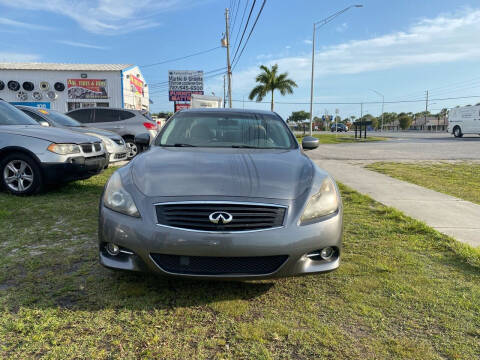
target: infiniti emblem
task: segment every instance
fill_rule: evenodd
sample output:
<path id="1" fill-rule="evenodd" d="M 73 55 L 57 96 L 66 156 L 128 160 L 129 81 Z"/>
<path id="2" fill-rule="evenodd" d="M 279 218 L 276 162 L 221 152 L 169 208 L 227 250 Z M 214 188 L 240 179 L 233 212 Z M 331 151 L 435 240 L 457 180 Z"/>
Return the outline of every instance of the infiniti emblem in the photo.
<path id="1" fill-rule="evenodd" d="M 210 222 L 214 223 L 215 224 L 226 224 L 230 223 L 233 219 L 232 215 L 227 212 L 222 211 L 218 211 L 210 214 L 209 217 Z"/>

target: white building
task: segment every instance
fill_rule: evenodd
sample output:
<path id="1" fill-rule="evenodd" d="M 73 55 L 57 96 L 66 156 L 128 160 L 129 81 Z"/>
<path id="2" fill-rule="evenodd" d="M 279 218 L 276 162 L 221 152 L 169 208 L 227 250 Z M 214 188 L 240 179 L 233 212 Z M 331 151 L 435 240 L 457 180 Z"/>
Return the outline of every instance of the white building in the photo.
<path id="1" fill-rule="evenodd" d="M 0 63 L 0 98 L 12 103 L 48 108 L 64 112 L 77 108 L 86 107 L 108 107 L 149 110 L 149 97 L 148 88 L 138 66 L 126 64 L 74 64 L 52 63 Z"/>

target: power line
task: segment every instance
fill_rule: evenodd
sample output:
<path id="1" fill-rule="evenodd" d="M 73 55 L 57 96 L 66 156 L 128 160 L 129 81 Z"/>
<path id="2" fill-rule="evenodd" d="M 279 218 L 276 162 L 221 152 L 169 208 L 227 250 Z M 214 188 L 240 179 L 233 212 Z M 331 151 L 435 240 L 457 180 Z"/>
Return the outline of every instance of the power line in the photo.
<path id="1" fill-rule="evenodd" d="M 155 63 L 143 65 L 141 65 L 139 66 L 145 68 L 148 67 L 160 65 L 167 63 L 181 60 L 200 55 L 211 52 L 222 47 L 223 46 L 218 46 L 213 48 L 202 51 L 184 56 L 176 58 L 170 59 Z"/>
<path id="2" fill-rule="evenodd" d="M 236 61 L 233 66 L 233 70 L 235 67 L 238 63 L 249 40 L 256 25 L 261 14 L 266 3 L 266 0 L 264 0 L 258 14 L 248 36 L 242 49 Z"/>
<path id="3" fill-rule="evenodd" d="M 314 104 L 319 105 L 358 105 L 365 104 L 363 105 L 370 104 L 382 104 L 382 101 L 372 101 L 368 102 L 314 102 Z M 463 99 L 476 98 L 480 98 L 480 95 L 471 95 L 469 96 L 453 97 L 429 99 L 429 101 L 442 101 Z M 412 103 L 425 102 L 425 99 L 419 99 L 415 100 L 408 100 L 386 101 L 383 103 L 387 104 Z M 276 101 L 275 104 L 298 105 L 306 105 L 311 103 L 309 102 L 280 102 Z M 270 101 L 263 101 L 259 102 L 252 100 L 246 100 L 244 102 L 270 104 Z M 237 102 L 243 102 L 244 100 L 238 100 L 232 99 L 232 101 Z"/>
<path id="4" fill-rule="evenodd" d="M 233 43 L 233 48 L 235 48 L 240 32 L 240 30 L 243 24 L 244 19 L 249 2 L 249 0 L 246 0 L 244 10 L 243 12 L 241 21 L 239 27 L 239 31 L 237 33 L 234 44 Z"/>
<path id="5" fill-rule="evenodd" d="M 238 2 L 236 1 L 234 1 L 234 4 L 232 10 L 232 15 L 235 11 L 235 13 L 233 17 L 233 24 L 231 28 L 231 33 L 233 33 L 235 29 L 236 19 L 237 21 L 238 8 L 239 10 L 241 0 L 238 0 Z M 235 5 L 235 4 L 237 4 L 236 8 Z"/>
<path id="6" fill-rule="evenodd" d="M 235 61 L 237 53 L 240 48 L 241 45 L 246 31 L 248 27 L 249 21 L 251 17 L 252 13 L 256 3 L 256 0 L 254 0 L 252 6 L 251 6 L 249 14 L 244 28 L 243 31 L 240 41 L 233 57 L 233 59 L 232 63 Z"/>

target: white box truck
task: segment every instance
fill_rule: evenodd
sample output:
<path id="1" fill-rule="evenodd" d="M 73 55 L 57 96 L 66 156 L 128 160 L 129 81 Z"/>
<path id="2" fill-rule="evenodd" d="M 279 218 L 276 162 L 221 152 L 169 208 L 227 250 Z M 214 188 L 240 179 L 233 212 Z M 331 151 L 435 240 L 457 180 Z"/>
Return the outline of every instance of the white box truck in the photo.
<path id="1" fill-rule="evenodd" d="M 192 94 L 191 97 L 191 108 L 221 108 L 223 104 L 222 103 L 222 98 L 213 96 L 201 95 L 196 94 Z"/>
<path id="2" fill-rule="evenodd" d="M 456 137 L 461 137 L 465 134 L 480 134 L 480 105 L 475 106 L 468 106 L 452 108 L 449 112 L 448 117 L 448 132 L 453 134 Z"/>

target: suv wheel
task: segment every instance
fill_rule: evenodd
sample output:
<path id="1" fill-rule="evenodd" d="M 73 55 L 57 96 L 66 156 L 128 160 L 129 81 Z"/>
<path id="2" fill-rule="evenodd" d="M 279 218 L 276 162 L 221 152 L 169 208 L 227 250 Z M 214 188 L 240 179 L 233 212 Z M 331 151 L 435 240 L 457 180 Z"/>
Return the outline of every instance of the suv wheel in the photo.
<path id="1" fill-rule="evenodd" d="M 454 137 L 462 137 L 463 135 L 459 126 L 455 126 L 455 127 L 453 131 Z"/>
<path id="2" fill-rule="evenodd" d="M 126 138 L 125 140 L 125 144 L 127 149 L 127 159 L 131 159 L 137 155 L 139 151 L 138 146 L 135 144 L 134 139 L 130 138 Z"/>
<path id="3" fill-rule="evenodd" d="M 6 156 L 0 163 L 0 168 L 1 182 L 4 188 L 9 192 L 15 195 L 28 195 L 36 193 L 41 189 L 42 185 L 41 171 L 36 162 L 30 156 L 20 153 L 14 153 Z"/>

